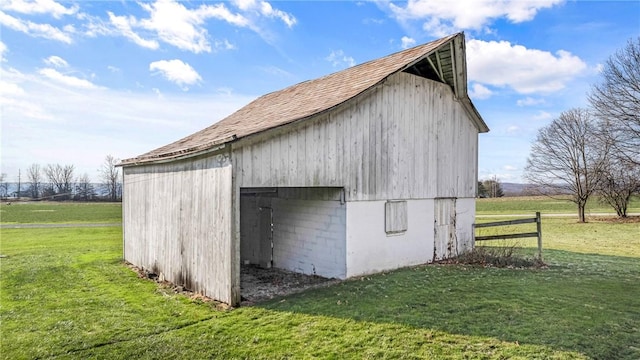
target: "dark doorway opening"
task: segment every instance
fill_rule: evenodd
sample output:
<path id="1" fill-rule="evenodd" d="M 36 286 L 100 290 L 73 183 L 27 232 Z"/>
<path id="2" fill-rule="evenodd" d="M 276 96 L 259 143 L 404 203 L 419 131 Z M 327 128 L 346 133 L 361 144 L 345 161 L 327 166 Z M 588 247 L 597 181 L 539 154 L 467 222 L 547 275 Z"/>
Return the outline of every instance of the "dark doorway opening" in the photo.
<path id="1" fill-rule="evenodd" d="M 288 188 L 263 187 L 259 188 L 240 188 L 240 263 L 241 297 L 244 304 L 261 301 L 329 282 L 333 278 L 344 278 L 346 273 L 346 206 L 342 188 L 311 187 L 301 188 Z"/>

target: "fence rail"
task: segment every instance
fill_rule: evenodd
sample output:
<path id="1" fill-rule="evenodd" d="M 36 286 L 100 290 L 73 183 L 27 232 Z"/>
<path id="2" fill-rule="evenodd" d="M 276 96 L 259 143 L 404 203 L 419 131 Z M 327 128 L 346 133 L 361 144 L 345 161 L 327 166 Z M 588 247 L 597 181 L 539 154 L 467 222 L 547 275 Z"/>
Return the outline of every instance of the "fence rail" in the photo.
<path id="1" fill-rule="evenodd" d="M 475 240 L 476 241 L 500 240 L 507 239 L 537 237 L 538 253 L 538 258 L 542 261 L 542 245 L 541 222 L 541 217 L 540 212 L 536 212 L 535 218 L 529 218 L 513 220 L 502 221 L 474 224 L 474 228 L 473 232 Z M 536 232 L 529 232 L 505 234 L 482 236 L 475 236 L 475 229 L 480 228 L 525 224 L 527 223 L 536 223 Z"/>

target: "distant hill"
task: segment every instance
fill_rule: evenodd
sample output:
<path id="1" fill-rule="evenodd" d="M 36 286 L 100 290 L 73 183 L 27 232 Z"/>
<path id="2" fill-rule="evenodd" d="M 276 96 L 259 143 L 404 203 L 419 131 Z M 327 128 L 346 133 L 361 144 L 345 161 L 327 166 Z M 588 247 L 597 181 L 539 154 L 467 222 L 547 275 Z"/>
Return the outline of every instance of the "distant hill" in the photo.
<path id="1" fill-rule="evenodd" d="M 546 188 L 535 185 L 530 184 L 510 183 L 501 183 L 502 188 L 505 196 L 507 197 L 520 196 L 537 195 L 542 194 L 556 194 L 569 193 L 568 190 L 563 191 L 557 188 Z"/>
<path id="2" fill-rule="evenodd" d="M 502 182 L 501 185 L 505 196 L 518 196 L 525 195 L 525 189 L 531 186 L 527 184 L 513 183 L 506 183 Z"/>

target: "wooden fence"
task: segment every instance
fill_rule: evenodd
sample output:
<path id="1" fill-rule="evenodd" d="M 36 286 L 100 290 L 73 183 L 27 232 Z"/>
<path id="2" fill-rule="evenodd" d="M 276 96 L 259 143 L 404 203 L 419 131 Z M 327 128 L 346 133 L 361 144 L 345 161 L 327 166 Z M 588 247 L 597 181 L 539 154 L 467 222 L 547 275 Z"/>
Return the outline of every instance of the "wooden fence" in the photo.
<path id="1" fill-rule="evenodd" d="M 515 233 L 483 236 L 476 236 L 474 241 L 480 241 L 497 240 L 519 238 L 526 238 L 535 237 L 537 238 L 538 252 L 538 257 L 542 262 L 542 245 L 541 222 L 541 217 L 540 212 L 536 212 L 535 218 L 529 218 L 513 220 L 501 221 L 477 224 L 473 225 L 474 229 L 473 233 L 475 234 L 475 229 L 480 228 L 502 226 L 514 225 L 530 223 L 536 223 L 536 232 Z"/>

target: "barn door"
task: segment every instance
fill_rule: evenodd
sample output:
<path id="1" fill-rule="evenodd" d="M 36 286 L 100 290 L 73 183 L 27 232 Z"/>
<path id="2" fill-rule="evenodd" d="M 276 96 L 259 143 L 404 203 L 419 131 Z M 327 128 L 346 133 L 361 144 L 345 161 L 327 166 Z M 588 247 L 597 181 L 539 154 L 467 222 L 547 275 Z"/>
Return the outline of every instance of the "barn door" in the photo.
<path id="1" fill-rule="evenodd" d="M 259 230 L 260 266 L 264 268 L 271 268 L 273 265 L 273 209 L 269 207 L 259 207 Z"/>
<path id="2" fill-rule="evenodd" d="M 439 199 L 435 199 L 435 212 L 434 237 L 435 241 L 434 248 L 434 260 L 439 260 L 451 257 L 457 255 L 456 246 L 456 198 L 441 198 Z"/>

